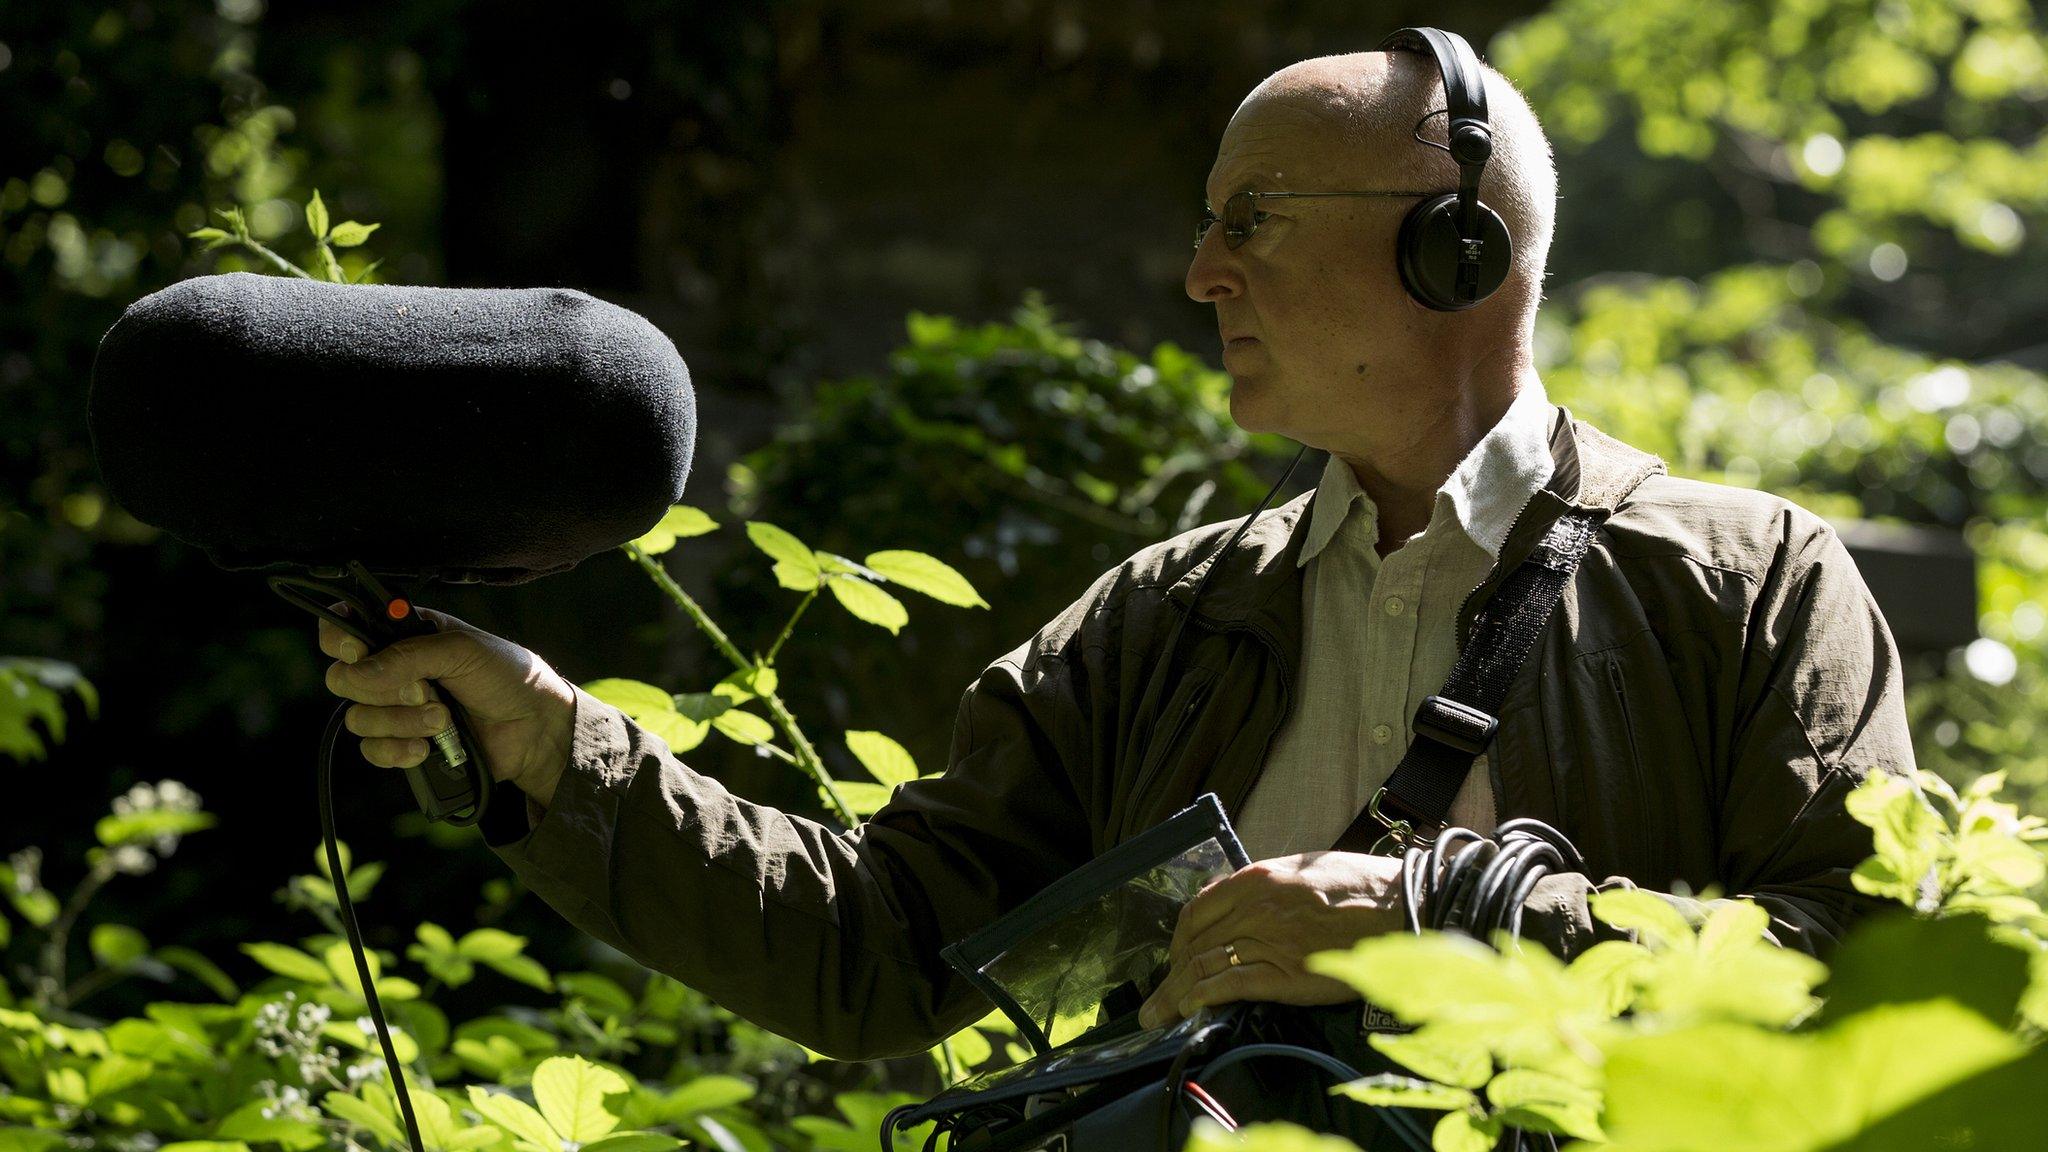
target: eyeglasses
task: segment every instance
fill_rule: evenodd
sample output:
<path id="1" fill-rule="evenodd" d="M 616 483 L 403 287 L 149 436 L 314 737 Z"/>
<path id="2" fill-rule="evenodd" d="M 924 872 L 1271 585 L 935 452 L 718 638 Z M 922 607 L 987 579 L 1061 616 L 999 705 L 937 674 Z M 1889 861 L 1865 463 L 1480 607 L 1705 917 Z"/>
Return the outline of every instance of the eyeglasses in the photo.
<path id="1" fill-rule="evenodd" d="M 1421 198 L 1443 194 L 1437 192 L 1413 191 L 1264 192 L 1238 192 L 1226 200 L 1221 217 L 1205 208 L 1195 233 L 1194 246 L 1198 251 L 1211 226 L 1220 220 L 1225 226 L 1225 242 L 1229 248 L 1236 249 L 1253 236 L 1257 228 L 1269 214 L 1255 209 L 1258 199 L 1344 197 Z"/>

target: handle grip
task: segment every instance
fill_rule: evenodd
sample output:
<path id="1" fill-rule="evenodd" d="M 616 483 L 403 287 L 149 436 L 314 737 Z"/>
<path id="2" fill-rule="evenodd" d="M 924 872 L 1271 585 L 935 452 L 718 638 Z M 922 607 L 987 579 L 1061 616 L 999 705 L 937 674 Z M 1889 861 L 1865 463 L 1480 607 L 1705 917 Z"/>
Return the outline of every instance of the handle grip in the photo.
<path id="1" fill-rule="evenodd" d="M 392 594 L 358 562 L 342 568 L 315 568 L 303 575 L 295 573 L 271 576 L 267 583 L 281 597 L 359 638 L 371 654 L 402 638 L 435 633 L 436 629 L 415 613 L 409 600 Z M 418 765 L 403 770 L 418 805 L 429 820 L 469 827 L 482 819 L 492 786 L 462 709 L 438 691 L 433 681 L 426 681 L 428 698 L 446 707 L 450 723 L 429 739 L 427 757 Z M 343 602 L 350 610 L 349 619 L 337 615 L 310 592 Z"/>
<path id="2" fill-rule="evenodd" d="M 426 758 L 418 765 L 403 770 L 417 804 L 431 822 L 472 823 L 481 814 L 482 796 L 490 785 L 479 758 L 473 754 L 465 719 L 459 706 L 440 692 L 433 681 L 426 681 L 427 702 L 438 702 L 448 711 L 449 724 L 429 738 Z M 373 629 L 386 644 L 411 636 L 431 634 L 436 631 L 402 600 L 387 599 L 385 616 Z M 402 606 L 401 613 L 394 618 L 391 607 Z"/>

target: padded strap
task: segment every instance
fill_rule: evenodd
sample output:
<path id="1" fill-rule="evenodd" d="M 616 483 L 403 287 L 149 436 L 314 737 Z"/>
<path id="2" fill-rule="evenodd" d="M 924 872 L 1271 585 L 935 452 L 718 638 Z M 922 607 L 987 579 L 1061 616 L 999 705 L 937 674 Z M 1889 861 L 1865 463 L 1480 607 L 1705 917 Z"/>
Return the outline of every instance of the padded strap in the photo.
<path id="1" fill-rule="evenodd" d="M 1412 723 L 1414 737 L 1386 785 L 1334 845 L 1338 851 L 1369 852 L 1396 824 L 1405 823 L 1414 835 L 1428 840 L 1440 832 L 1475 758 L 1491 743 L 1509 686 L 1535 646 L 1568 583 L 1608 513 L 1601 509 L 1572 509 L 1557 518 L 1528 557 L 1503 582 L 1438 695 L 1425 698 Z"/>

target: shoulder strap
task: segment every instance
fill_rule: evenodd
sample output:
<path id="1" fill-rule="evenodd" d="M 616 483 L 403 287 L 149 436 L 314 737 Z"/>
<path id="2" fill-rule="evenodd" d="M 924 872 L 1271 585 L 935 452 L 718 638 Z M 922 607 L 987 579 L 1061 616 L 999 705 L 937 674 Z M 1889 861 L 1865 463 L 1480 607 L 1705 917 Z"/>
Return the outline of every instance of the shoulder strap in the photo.
<path id="1" fill-rule="evenodd" d="M 1551 525 L 1529 556 L 1509 575 L 1481 615 L 1474 635 L 1460 654 L 1440 694 L 1426 697 L 1412 720 L 1413 739 L 1390 778 L 1337 841 L 1336 851 L 1369 852 L 1391 835 L 1398 841 L 1430 841 L 1443 829 L 1450 808 L 1474 761 L 1492 741 L 1509 685 L 1526 660 L 1608 512 L 1601 508 L 1568 510 Z"/>

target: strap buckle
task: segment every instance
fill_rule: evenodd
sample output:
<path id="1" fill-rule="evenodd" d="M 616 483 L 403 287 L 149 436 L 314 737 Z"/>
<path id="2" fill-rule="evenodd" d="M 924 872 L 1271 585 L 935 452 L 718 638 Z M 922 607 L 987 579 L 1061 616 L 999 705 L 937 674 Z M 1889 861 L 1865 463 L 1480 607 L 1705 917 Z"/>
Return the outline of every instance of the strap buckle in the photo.
<path id="1" fill-rule="evenodd" d="M 1475 707 L 1438 695 L 1429 695 L 1421 704 L 1412 721 L 1412 729 L 1417 736 L 1425 736 L 1441 744 L 1475 757 L 1484 751 L 1498 726 L 1497 718 Z"/>
<path id="2" fill-rule="evenodd" d="M 1402 856 L 1409 848 L 1427 848 L 1433 843 L 1441 828 L 1424 835 L 1417 827 L 1417 816 L 1408 810 L 1387 787 L 1383 786 L 1374 793 L 1367 805 L 1367 812 L 1387 830 L 1368 850 L 1373 855 Z"/>

